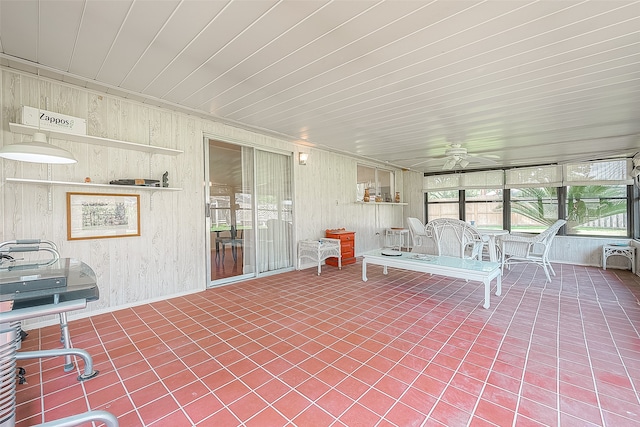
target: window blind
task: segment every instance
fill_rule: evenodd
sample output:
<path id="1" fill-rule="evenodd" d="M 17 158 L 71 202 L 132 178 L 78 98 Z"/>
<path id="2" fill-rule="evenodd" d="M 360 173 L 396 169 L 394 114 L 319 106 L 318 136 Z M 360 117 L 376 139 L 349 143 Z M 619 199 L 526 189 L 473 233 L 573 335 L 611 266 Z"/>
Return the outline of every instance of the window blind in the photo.
<path id="1" fill-rule="evenodd" d="M 480 189 L 502 189 L 504 186 L 504 171 L 500 170 L 494 170 L 492 171 L 488 171 L 472 172 L 463 174 L 461 179 L 463 188 Z"/>
<path id="2" fill-rule="evenodd" d="M 423 190 L 426 192 L 433 191 L 437 191 L 458 189 L 462 188 L 460 186 L 460 174 L 448 174 L 444 175 L 433 175 L 424 177 L 424 186 Z"/>
<path id="3" fill-rule="evenodd" d="M 505 171 L 505 180 L 506 178 L 505 188 L 520 188 L 543 187 L 562 187 L 562 165 L 550 165 L 546 166 L 513 169 Z"/>
<path id="4" fill-rule="evenodd" d="M 629 174 L 632 168 L 630 159 L 615 159 L 617 160 L 599 161 L 565 164 L 563 168 L 564 180 L 564 185 L 570 186 L 591 185 L 629 185 L 633 184 L 633 179 Z"/>

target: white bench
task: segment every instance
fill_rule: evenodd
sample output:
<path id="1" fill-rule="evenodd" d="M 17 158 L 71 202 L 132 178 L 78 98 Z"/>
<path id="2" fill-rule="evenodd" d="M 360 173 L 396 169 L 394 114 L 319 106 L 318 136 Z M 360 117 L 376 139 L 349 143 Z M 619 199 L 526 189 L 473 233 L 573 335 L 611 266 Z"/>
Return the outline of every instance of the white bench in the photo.
<path id="1" fill-rule="evenodd" d="M 387 275 L 387 268 L 391 267 L 450 277 L 483 282 L 485 286 L 484 302 L 483 307 L 487 309 L 490 307 L 490 283 L 495 278 L 497 282 L 495 295 L 501 296 L 501 263 L 445 256 L 439 256 L 401 252 L 397 251 L 396 256 L 383 255 L 383 250 L 378 249 L 363 254 L 362 271 L 362 280 L 366 282 L 367 278 L 366 272 L 368 263 L 383 266 L 383 273 Z"/>

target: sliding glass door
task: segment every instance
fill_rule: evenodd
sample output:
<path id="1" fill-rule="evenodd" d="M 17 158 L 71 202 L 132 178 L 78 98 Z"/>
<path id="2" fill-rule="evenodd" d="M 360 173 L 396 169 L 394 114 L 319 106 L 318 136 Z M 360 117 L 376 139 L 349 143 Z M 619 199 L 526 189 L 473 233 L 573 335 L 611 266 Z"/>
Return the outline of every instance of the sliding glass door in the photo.
<path id="1" fill-rule="evenodd" d="M 291 156 L 258 150 L 253 148 L 209 139 L 205 144 L 206 158 L 205 171 L 208 175 L 207 225 L 209 244 L 207 263 L 211 287 L 269 272 L 292 268 L 294 264 L 292 225 L 293 213 L 291 175 Z"/>

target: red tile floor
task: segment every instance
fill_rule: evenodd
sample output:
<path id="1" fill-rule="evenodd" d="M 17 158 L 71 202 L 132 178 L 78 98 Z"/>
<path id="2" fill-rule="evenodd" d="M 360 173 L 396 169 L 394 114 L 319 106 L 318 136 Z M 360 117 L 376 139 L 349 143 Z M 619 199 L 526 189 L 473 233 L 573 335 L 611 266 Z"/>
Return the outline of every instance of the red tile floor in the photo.
<path id="1" fill-rule="evenodd" d="M 17 426 L 26 426 L 93 409 L 105 409 L 118 417 L 121 426 L 514 426 L 640 426 L 640 304 L 640 279 L 627 271 L 557 264 L 554 281 L 546 285 L 542 271 L 534 266 L 516 267 L 504 276 L 502 297 L 493 296 L 491 309 L 482 308 L 482 284 L 392 269 L 386 276 L 375 266 L 369 268 L 369 282 L 362 283 L 359 263 L 342 268 L 324 267 L 320 277 L 313 268 L 253 280 L 70 322 L 74 346 L 90 351 L 100 375 L 83 383 L 75 380 L 79 372 L 63 373 L 61 358 L 21 363 L 27 370 L 28 385 L 18 385 Z M 55 348 L 59 343 L 59 327 L 31 330 L 22 349 Z"/>

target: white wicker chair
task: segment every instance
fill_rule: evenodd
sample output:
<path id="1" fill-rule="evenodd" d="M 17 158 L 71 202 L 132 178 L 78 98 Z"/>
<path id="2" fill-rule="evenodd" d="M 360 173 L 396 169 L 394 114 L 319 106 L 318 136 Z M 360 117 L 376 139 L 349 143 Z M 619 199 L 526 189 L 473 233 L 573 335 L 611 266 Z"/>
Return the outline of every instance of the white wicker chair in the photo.
<path id="1" fill-rule="evenodd" d="M 425 225 L 417 218 L 411 217 L 407 217 L 407 225 L 409 229 L 412 246 L 411 252 L 418 253 L 437 255 L 437 247 L 434 239 L 426 234 Z"/>
<path id="2" fill-rule="evenodd" d="M 566 222 L 565 220 L 557 220 L 554 224 L 541 233 L 536 235 L 515 233 L 508 235 L 498 237 L 502 253 L 501 257 L 502 269 L 504 274 L 504 267 L 512 264 L 521 263 L 534 263 L 541 266 L 544 270 L 547 280 L 551 282 L 550 271 L 555 277 L 555 273 L 548 258 L 549 251 L 553 240 L 560 229 Z"/>
<path id="3" fill-rule="evenodd" d="M 427 237 L 431 237 L 436 242 L 437 252 L 438 255 L 450 256 L 464 258 L 482 260 L 482 250 L 485 243 L 481 235 L 476 228 L 465 222 L 457 219 L 449 218 L 439 218 L 428 222 L 425 227 Z"/>

